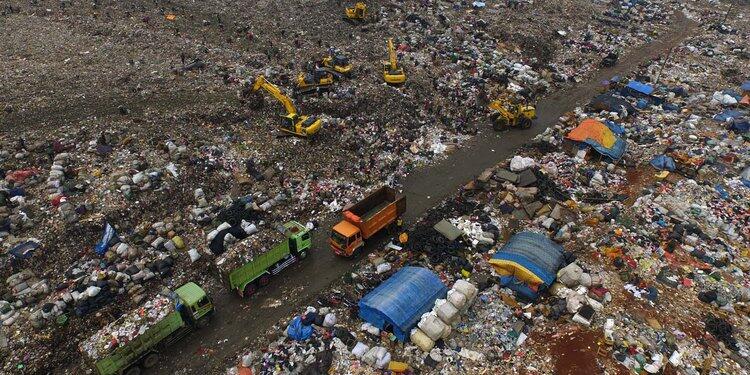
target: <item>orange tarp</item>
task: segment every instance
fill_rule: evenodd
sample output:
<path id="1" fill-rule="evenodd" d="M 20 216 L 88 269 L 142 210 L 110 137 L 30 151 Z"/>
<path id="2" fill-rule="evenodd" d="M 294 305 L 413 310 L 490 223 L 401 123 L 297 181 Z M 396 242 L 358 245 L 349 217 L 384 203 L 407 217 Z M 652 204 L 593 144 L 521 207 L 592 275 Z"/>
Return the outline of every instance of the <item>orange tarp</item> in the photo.
<path id="1" fill-rule="evenodd" d="M 612 148 L 616 141 L 616 137 L 612 131 L 604 124 L 593 119 L 587 119 L 582 121 L 580 125 L 572 130 L 566 137 L 574 141 L 583 142 L 588 139 L 592 139 L 601 145 L 607 148 Z"/>

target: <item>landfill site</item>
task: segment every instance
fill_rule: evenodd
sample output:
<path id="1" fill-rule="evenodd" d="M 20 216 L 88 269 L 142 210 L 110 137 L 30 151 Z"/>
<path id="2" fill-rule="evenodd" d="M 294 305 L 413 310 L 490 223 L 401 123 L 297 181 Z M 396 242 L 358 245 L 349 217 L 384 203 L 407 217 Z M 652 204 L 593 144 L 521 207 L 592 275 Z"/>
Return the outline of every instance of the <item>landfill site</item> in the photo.
<path id="1" fill-rule="evenodd" d="M 0 374 L 142 375 L 187 374 L 749 374 L 750 362 L 750 1 L 580 0 L 187 1 L 6 0 L 0 4 L 0 318 Z"/>

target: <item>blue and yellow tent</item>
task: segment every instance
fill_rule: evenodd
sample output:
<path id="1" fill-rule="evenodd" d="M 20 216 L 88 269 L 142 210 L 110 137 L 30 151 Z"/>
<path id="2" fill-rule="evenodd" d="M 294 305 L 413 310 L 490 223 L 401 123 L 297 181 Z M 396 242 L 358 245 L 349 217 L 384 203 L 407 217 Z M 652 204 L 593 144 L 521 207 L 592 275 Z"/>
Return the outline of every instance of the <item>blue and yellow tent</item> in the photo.
<path id="1" fill-rule="evenodd" d="M 573 141 L 587 144 L 603 155 L 608 157 L 614 161 L 621 159 L 627 148 L 627 143 L 623 140 L 609 127 L 603 123 L 593 119 L 585 119 L 580 124 L 566 135 L 566 138 Z"/>
<path id="2" fill-rule="evenodd" d="M 513 236 L 493 257 L 489 262 L 500 277 L 501 285 L 510 288 L 528 299 L 536 299 L 539 292 L 547 288 L 555 281 L 557 272 L 564 263 L 563 248 L 542 234 L 533 232 L 522 232 Z"/>

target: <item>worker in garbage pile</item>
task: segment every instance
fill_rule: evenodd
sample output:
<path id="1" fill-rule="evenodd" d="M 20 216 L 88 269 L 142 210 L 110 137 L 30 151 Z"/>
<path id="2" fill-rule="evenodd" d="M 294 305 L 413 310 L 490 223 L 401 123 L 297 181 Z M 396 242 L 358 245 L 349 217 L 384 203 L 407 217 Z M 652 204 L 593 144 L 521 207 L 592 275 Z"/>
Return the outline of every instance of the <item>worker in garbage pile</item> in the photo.
<path id="1" fill-rule="evenodd" d="M 408 233 L 404 232 L 402 232 L 399 236 L 399 241 L 402 245 L 407 243 L 408 241 Z"/>

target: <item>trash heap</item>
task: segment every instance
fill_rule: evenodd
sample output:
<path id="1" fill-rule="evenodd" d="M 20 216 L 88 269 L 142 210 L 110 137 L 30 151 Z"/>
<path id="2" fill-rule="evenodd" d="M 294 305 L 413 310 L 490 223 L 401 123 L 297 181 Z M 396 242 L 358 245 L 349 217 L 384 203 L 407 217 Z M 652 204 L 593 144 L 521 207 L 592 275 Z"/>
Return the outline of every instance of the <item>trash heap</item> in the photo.
<path id="1" fill-rule="evenodd" d="M 374 251 L 357 269 L 317 298 L 322 307 L 335 300 L 339 310 L 336 327 L 344 327 L 364 345 L 319 341 L 313 349 L 281 337 L 268 347 L 262 342 L 245 352 L 284 352 L 291 344 L 298 352 L 333 350 L 329 372 L 374 372 L 367 363 L 389 357 L 423 373 L 510 372 L 522 369 L 542 373 L 745 373 L 750 365 L 750 332 L 744 318 L 750 298 L 747 287 L 750 195 L 748 134 L 743 121 L 749 110 L 741 105 L 743 76 L 731 71 L 747 65 L 735 48 L 736 40 L 713 26 L 706 33 L 689 38 L 668 57 L 659 58 L 631 73 L 605 82 L 601 88 L 605 96 L 594 98 L 589 106 L 576 108 L 509 158 L 466 184 L 459 192 L 425 214 L 409 231 L 409 243 Z M 479 287 L 478 298 L 447 334 L 443 323 L 426 342 L 419 333 L 408 343 L 400 343 L 389 333 L 359 322 L 354 303 L 388 276 L 405 265 L 429 267 L 448 283 L 466 278 Z M 532 232 L 561 247 L 561 261 L 548 271 L 534 269 L 529 276 L 505 280 L 509 256 L 504 256 L 515 235 Z M 686 14 L 709 25 L 722 17 L 687 6 Z M 661 16 L 654 8 L 639 15 L 646 23 Z M 542 249 L 511 254 L 529 257 L 548 253 L 549 245 Z M 250 361 L 227 370 L 231 374 L 246 368 L 260 369 Z M 626 13 L 612 10 L 612 17 L 627 17 Z M 265 366 L 260 373 L 274 373 L 274 367 Z M 532 266 L 541 264 L 543 259 L 531 259 Z M 287 359 L 276 357 L 279 363 L 288 366 Z"/>
<path id="2" fill-rule="evenodd" d="M 402 176 L 439 158 L 445 158 L 484 127 L 486 102 L 508 91 L 537 98 L 587 74 L 610 49 L 622 52 L 667 30 L 666 25 L 681 18 L 664 11 L 676 5 L 658 1 L 617 4 L 568 0 L 555 2 L 482 2 L 472 3 L 390 2 L 372 6 L 373 22 L 358 27 L 310 23 L 314 19 L 338 21 L 339 5 L 291 3 L 304 11 L 279 19 L 277 3 L 238 10 L 233 2 L 213 2 L 166 10 L 159 6 L 134 7 L 121 2 L 95 3 L 62 2 L 46 8 L 34 3 L 12 3 L 0 10 L 3 24 L 15 32 L 2 44 L 9 57 L 0 78 L 10 88 L 0 109 L 8 131 L 0 135 L 0 233 L 2 248 L 12 254 L 1 259 L 4 279 L 27 268 L 48 282 L 50 293 L 35 303 L 20 305 L 9 289 L 1 295 L 19 316 L 3 334 L 10 338 L 3 371 L 49 372 L 76 365 L 69 355 L 79 339 L 108 322 L 107 318 L 145 301 L 159 286 L 174 286 L 189 280 L 199 281 L 211 293 L 221 290 L 208 270 L 206 235 L 225 222 L 236 227 L 243 219 L 261 231 L 247 239 L 256 250 L 264 229 L 260 222 L 316 222 L 379 184 L 397 185 Z M 277 136 L 278 103 L 253 111 L 235 98 L 243 83 L 262 73 L 288 93 L 307 62 L 319 59 L 330 44 L 350 56 L 355 66 L 354 78 L 339 82 L 329 93 L 293 99 L 302 113 L 320 115 L 329 122 L 315 139 L 307 140 Z M 457 252 L 468 240 L 480 248 L 492 248 L 486 235 L 450 242 L 423 231 L 425 250 L 434 264 L 449 264 L 449 272 L 469 273 L 481 254 L 466 258 Z M 409 76 L 407 86 L 396 88 L 385 85 L 372 63 L 385 58 L 383 34 L 395 37 L 400 62 Z M 105 222 L 114 226 L 120 238 L 95 253 L 94 249 Z M 500 242 L 501 226 L 482 216 L 484 231 Z M 718 57 L 723 47 L 701 40 L 693 47 Z M 742 47 L 735 43 L 730 54 L 742 56 Z M 580 14 L 596 15 L 581 23 Z M 727 24 L 721 32 L 737 32 Z M 456 221 L 462 215 L 444 216 Z"/>
<path id="3" fill-rule="evenodd" d="M 95 361 L 105 357 L 113 352 L 119 347 L 124 346 L 137 338 L 149 329 L 161 321 L 171 313 L 175 311 L 175 306 L 172 300 L 163 296 L 159 296 L 147 301 L 139 308 L 111 323 L 101 329 L 89 338 L 80 344 L 80 348 L 81 352 L 86 354 L 89 358 Z"/>

